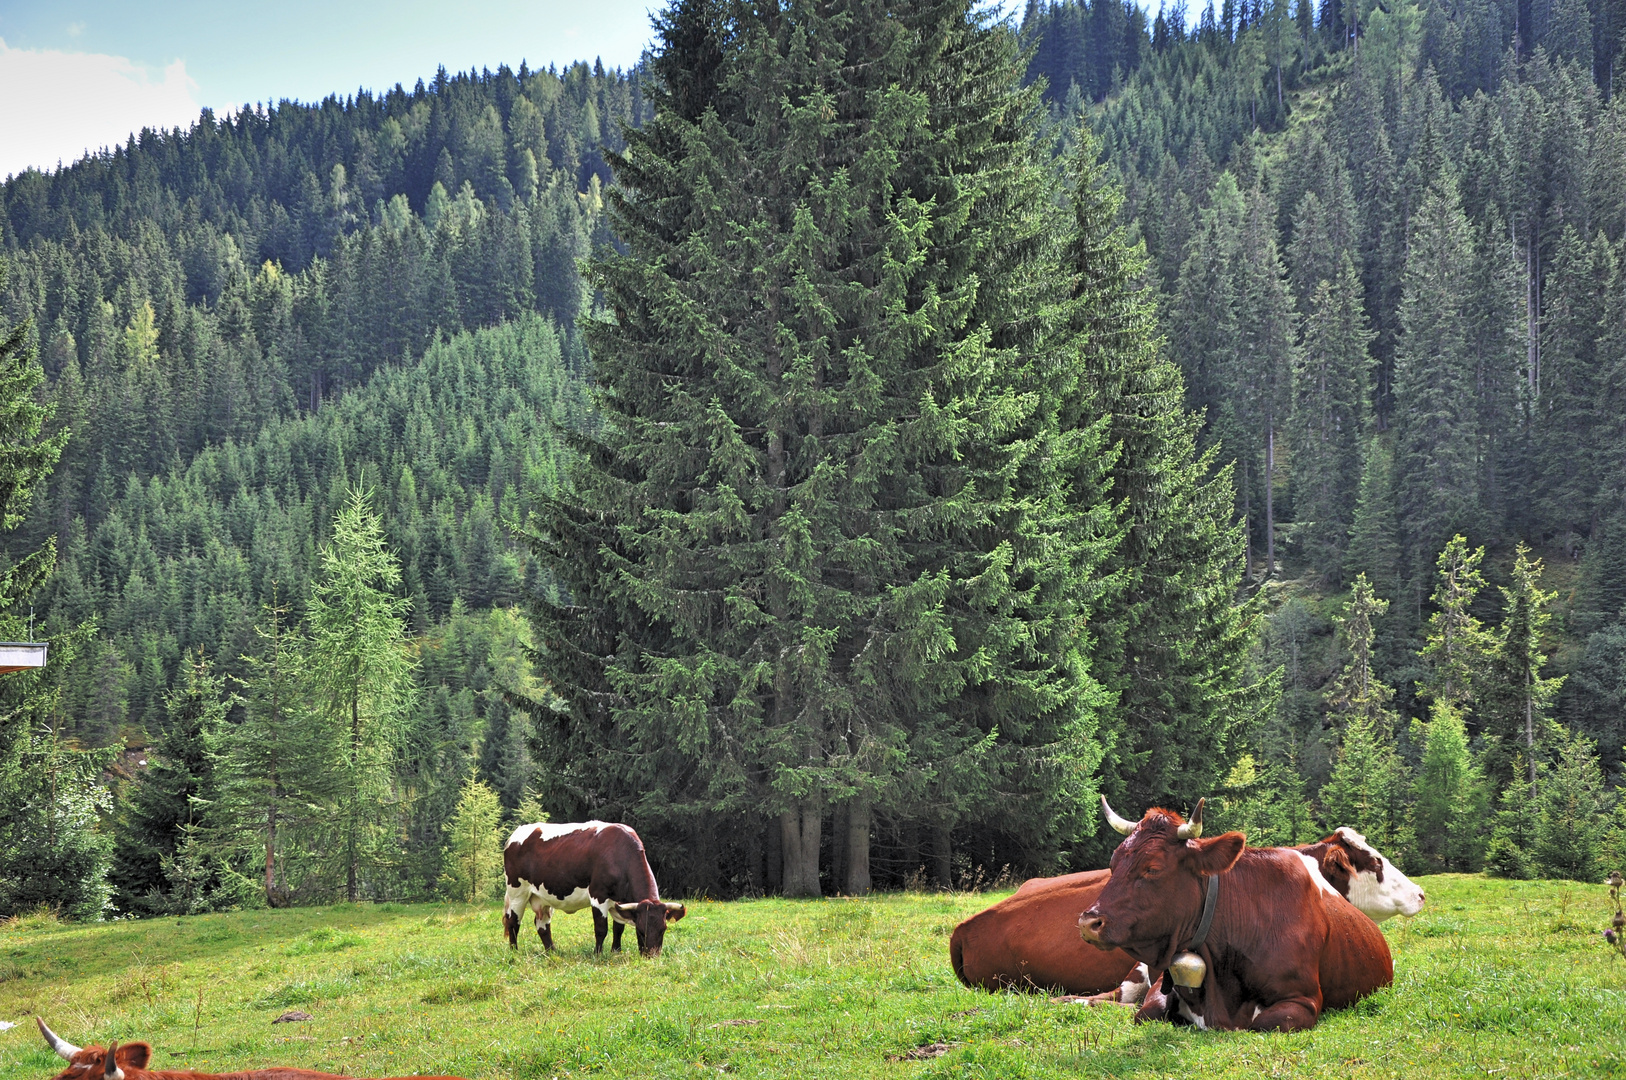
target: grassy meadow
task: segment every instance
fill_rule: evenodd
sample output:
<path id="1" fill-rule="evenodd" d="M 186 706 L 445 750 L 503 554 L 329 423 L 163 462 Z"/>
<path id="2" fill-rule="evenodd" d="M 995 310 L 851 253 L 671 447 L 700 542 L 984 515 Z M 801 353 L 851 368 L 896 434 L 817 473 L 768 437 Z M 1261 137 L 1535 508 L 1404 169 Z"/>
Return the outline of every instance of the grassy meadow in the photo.
<path id="1" fill-rule="evenodd" d="M 692 902 L 656 961 L 626 954 L 595 958 L 590 915 L 555 916 L 556 955 L 546 956 L 528 925 L 517 955 L 501 939 L 499 905 L 356 905 L 79 925 L 39 917 L 0 923 L 0 1019 L 20 1022 L 0 1036 L 0 1078 L 46 1080 L 61 1067 L 33 1027 L 35 1013 L 72 1043 L 149 1040 L 157 1067 L 216 1071 L 270 1064 L 297 1065 L 364 1077 L 446 1072 L 471 1078 L 660 1077 L 1205 1077 L 1402 1077 L 1626 1075 L 1626 965 L 1597 936 L 1611 914 L 1604 886 L 1443 876 L 1423 879 L 1430 902 L 1422 916 L 1385 925 L 1398 966 L 1396 986 L 1295 1036 L 1198 1032 L 1161 1025 L 1133 1026 L 1127 1009 L 1056 1004 L 1041 996 L 972 992 L 958 985 L 948 966 L 947 940 L 955 923 L 1003 894 L 889 894 L 864 900 Z M 952 1048 L 936 1058 L 910 1060 L 909 1050 L 940 1042 Z M 270 1024 L 290 1008 L 313 1014 L 309 1022 Z"/>

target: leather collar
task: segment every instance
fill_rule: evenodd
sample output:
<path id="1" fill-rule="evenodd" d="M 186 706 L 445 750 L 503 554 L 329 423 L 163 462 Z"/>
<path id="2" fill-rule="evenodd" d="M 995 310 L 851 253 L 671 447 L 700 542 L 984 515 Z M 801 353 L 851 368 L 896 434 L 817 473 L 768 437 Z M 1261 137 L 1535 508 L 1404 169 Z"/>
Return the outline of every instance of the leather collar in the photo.
<path id="1" fill-rule="evenodd" d="M 1203 945 L 1211 929 L 1216 909 L 1219 886 L 1219 874 L 1209 875 L 1201 919 L 1195 934 L 1186 946 L 1184 950 L 1194 951 Z"/>

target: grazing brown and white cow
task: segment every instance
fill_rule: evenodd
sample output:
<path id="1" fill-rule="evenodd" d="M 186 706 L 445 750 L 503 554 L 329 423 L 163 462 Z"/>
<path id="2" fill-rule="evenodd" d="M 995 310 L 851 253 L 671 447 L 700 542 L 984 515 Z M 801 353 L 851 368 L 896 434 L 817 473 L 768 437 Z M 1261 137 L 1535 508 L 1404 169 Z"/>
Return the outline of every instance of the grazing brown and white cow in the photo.
<path id="1" fill-rule="evenodd" d="M 1093 948 L 1075 934 L 1078 914 L 1094 904 L 1112 871 L 1104 869 L 1026 881 L 1012 896 L 960 922 L 950 940 L 951 964 L 964 985 L 995 991 L 1007 988 L 1054 990 L 1128 1003 L 1138 1002 L 1150 983 L 1150 972 L 1122 951 Z M 1315 862 L 1325 880 L 1375 923 L 1397 915 L 1415 915 L 1424 905 L 1424 893 L 1352 829 L 1340 828 L 1322 841 L 1293 849 Z"/>
<path id="2" fill-rule="evenodd" d="M 81 1048 L 65 1042 L 37 1017 L 36 1021 L 46 1042 L 69 1063 L 53 1080 L 359 1080 L 357 1078 L 304 1069 L 278 1066 L 220 1074 L 183 1070 L 151 1070 L 147 1068 L 152 1056 L 151 1046 L 147 1042 L 112 1043 L 105 1049 L 99 1046 Z M 418 1077 L 414 1080 L 463 1080 L 457 1077 Z M 406 1078 L 387 1078 L 387 1080 L 406 1080 Z"/>
<path id="3" fill-rule="evenodd" d="M 1348 1003 L 1393 981 L 1388 945 L 1369 918 L 1357 913 L 1322 877 L 1314 860 L 1291 849 L 1248 849 L 1240 832 L 1201 839 L 1201 800 L 1189 823 L 1170 811 L 1153 808 L 1137 823 L 1120 818 L 1102 801 L 1109 823 L 1127 837 L 1112 854 L 1112 875 L 1093 905 L 1079 917 L 1079 931 L 1086 941 L 1103 949 L 1121 949 L 1154 971 L 1167 972 L 1177 956 L 1197 955 L 1201 974 L 1196 985 L 1171 987 L 1169 978 L 1149 993 L 1136 1019 L 1182 1019 L 1204 1029 L 1300 1030 L 1313 1026 L 1326 1005 Z"/>
<path id="4" fill-rule="evenodd" d="M 528 907 L 533 911 L 536 929 L 545 948 L 552 951 L 551 918 L 554 909 L 568 914 L 592 906 L 597 952 L 601 952 L 609 924 L 614 923 L 613 951 L 620 951 L 624 925 L 633 925 L 641 954 L 654 957 L 660 953 L 667 924 L 682 919 L 687 910 L 682 903 L 660 901 L 658 888 L 638 834 L 627 825 L 594 821 L 582 823 L 540 823 L 520 826 L 512 833 L 503 852 L 508 885 L 504 908 L 504 925 L 511 947 L 517 947 L 521 913 Z"/>

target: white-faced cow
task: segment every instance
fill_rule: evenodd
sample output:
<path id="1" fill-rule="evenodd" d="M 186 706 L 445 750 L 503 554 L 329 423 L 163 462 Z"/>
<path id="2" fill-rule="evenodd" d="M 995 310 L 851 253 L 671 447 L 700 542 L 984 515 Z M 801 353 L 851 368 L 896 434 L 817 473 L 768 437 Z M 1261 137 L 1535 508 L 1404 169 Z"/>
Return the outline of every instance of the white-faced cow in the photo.
<path id="1" fill-rule="evenodd" d="M 552 951 L 551 918 L 554 909 L 569 914 L 590 906 L 593 913 L 597 953 L 602 951 L 608 926 L 614 923 L 613 951 L 620 951 L 623 926 L 633 925 L 641 954 L 654 957 L 660 953 L 667 924 L 682 919 L 687 909 L 679 902 L 662 902 L 639 835 L 627 825 L 594 821 L 582 823 L 540 823 L 520 826 L 512 833 L 503 852 L 508 885 L 504 908 L 504 925 L 511 947 L 517 948 L 521 915 L 528 906 L 533 912 L 536 929 L 545 948 Z"/>
<path id="2" fill-rule="evenodd" d="M 1026 881 L 1012 896 L 960 922 L 950 938 L 950 958 L 955 973 L 965 985 L 995 991 L 1007 988 L 1050 990 L 1128 1004 L 1139 1003 L 1150 983 L 1150 972 L 1120 950 L 1102 951 L 1087 944 L 1075 934 L 1079 913 L 1093 905 L 1112 873 L 1104 869 Z M 1293 849 L 1313 861 L 1330 886 L 1376 923 L 1422 910 L 1424 893 L 1352 829 L 1342 827 L 1321 841 Z"/>
<path id="3" fill-rule="evenodd" d="M 48 1045 L 69 1063 L 53 1080 L 357 1080 L 357 1078 L 298 1068 L 275 1066 L 220 1074 L 181 1070 L 151 1070 L 147 1068 L 152 1056 L 152 1048 L 147 1042 L 112 1043 L 105 1049 L 99 1046 L 80 1048 L 61 1039 L 37 1016 L 37 1024 Z M 418 1077 L 414 1080 L 463 1080 L 457 1077 Z"/>
<path id="4" fill-rule="evenodd" d="M 1179 972 L 1148 993 L 1137 1019 L 1182 1019 L 1205 1029 L 1301 1030 L 1315 1025 L 1323 1008 L 1347 1004 L 1393 981 L 1392 961 L 1387 944 L 1373 922 L 1344 900 L 1322 876 L 1315 860 L 1289 848 L 1248 849 L 1240 832 L 1202 839 L 1201 800 L 1189 823 L 1170 811 L 1153 808 L 1137 823 L 1119 817 L 1102 801 L 1109 823 L 1126 837 L 1112 855 L 1112 874 L 1094 904 L 1079 917 L 1078 928 L 1085 941 L 1102 949 L 1120 949 L 1155 972 L 1168 972 L 1179 955 L 1190 981 L 1180 986 Z M 1184 963 L 1194 953 L 1198 962 Z"/>

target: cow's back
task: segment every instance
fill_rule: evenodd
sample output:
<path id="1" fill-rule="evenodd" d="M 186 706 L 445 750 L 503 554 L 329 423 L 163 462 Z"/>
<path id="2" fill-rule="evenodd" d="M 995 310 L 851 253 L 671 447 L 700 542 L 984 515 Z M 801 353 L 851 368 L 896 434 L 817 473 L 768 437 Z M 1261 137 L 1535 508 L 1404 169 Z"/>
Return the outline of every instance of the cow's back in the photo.
<path id="1" fill-rule="evenodd" d="M 584 889 L 596 901 L 634 902 L 659 897 L 641 840 L 629 826 L 595 820 L 582 823 L 544 823 L 521 826 L 513 832 L 504 850 L 504 866 L 510 888 L 524 883 L 560 900 Z"/>
<path id="2" fill-rule="evenodd" d="M 1077 916 L 1093 904 L 1111 874 L 1105 869 L 1026 881 L 1013 896 L 959 923 L 950 940 L 950 954 L 955 972 L 965 985 L 995 991 L 1005 987 L 1052 988 L 1075 994 L 1096 994 L 1118 987 L 1136 963 L 1122 951 L 1104 951 L 1086 944 L 1077 933 Z"/>
<path id="3" fill-rule="evenodd" d="M 1393 960 L 1386 938 L 1377 924 L 1341 896 L 1324 894 L 1323 899 L 1328 925 L 1328 934 L 1320 965 L 1320 979 L 1325 1008 L 1343 1008 L 1393 982 Z"/>

